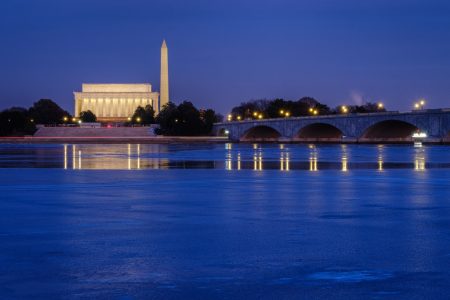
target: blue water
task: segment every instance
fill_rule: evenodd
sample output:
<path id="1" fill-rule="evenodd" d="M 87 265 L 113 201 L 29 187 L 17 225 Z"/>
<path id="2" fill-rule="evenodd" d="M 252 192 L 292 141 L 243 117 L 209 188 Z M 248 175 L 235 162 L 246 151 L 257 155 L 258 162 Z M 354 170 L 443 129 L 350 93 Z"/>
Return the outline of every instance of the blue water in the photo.
<path id="1" fill-rule="evenodd" d="M 18 145 L 0 145 L 0 298 L 5 299 L 78 299 L 368 299 L 448 299 L 450 290 L 450 146 L 429 146 L 415 148 L 411 145 L 400 146 L 316 145 L 244 145 Z"/>

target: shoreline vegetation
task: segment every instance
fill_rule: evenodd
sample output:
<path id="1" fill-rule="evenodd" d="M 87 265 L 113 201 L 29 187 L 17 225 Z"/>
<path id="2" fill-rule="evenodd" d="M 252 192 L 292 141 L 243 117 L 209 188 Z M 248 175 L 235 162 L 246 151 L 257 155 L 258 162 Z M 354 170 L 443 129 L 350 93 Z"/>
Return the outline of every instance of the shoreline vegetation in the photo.
<path id="1" fill-rule="evenodd" d="M 184 101 L 177 105 L 171 101 L 162 107 L 160 112 L 156 116 L 154 109 L 149 104 L 145 107 L 138 106 L 132 115 L 119 122 L 112 122 L 100 119 L 90 110 L 82 111 L 79 116 L 73 116 L 50 99 L 41 99 L 33 104 L 30 108 L 14 107 L 0 111 L 0 136 L 25 136 L 35 134 L 39 126 L 63 126 L 78 127 L 83 123 L 93 123 L 97 122 L 107 127 L 116 126 L 126 127 L 158 125 L 154 132 L 158 135 L 167 136 L 206 136 L 211 135 L 214 123 L 219 123 L 223 121 L 223 116 L 210 109 L 197 109 L 190 101 Z M 327 115 L 382 112 L 386 110 L 382 103 L 372 103 L 368 102 L 362 105 L 345 106 L 337 107 L 333 109 L 311 97 L 303 97 L 296 101 L 280 99 L 267 100 L 267 99 L 244 102 L 233 108 L 227 117 L 227 121 L 256 120 L 267 119 Z"/>
<path id="2" fill-rule="evenodd" d="M 338 140 L 332 139 L 328 140 L 324 139 L 306 139 L 299 141 L 249 141 L 231 141 L 228 137 L 216 136 L 160 136 L 138 137 L 44 137 L 22 136 L 14 137 L 0 137 L 0 144 L 89 144 L 178 144 L 183 143 L 188 144 L 192 143 L 215 144 L 235 143 L 250 144 L 387 144 L 410 145 L 415 143 L 411 140 L 391 140 L 385 139 L 363 140 Z M 422 143 L 429 145 L 450 145 L 450 140 L 430 140 Z"/>
<path id="3" fill-rule="evenodd" d="M 156 128 L 155 133 L 159 135 L 170 136 L 206 136 L 210 134 L 214 123 L 221 122 L 223 117 L 211 109 L 197 109 L 190 101 L 184 101 L 178 105 L 170 102 L 163 106 L 159 114 L 155 116 L 155 112 L 152 106 L 148 105 L 144 107 L 138 106 L 133 114 L 127 117 L 122 120 L 113 122 L 99 119 L 93 112 L 89 110 L 81 112 L 79 117 L 73 116 L 68 112 L 64 110 L 56 103 L 49 99 L 41 99 L 33 104 L 31 108 L 14 107 L 0 111 L 0 137 L 8 137 L 27 136 L 35 134 L 39 127 L 58 127 L 62 126 L 79 127 L 84 123 L 99 123 L 104 127 L 127 127 L 160 125 Z"/>

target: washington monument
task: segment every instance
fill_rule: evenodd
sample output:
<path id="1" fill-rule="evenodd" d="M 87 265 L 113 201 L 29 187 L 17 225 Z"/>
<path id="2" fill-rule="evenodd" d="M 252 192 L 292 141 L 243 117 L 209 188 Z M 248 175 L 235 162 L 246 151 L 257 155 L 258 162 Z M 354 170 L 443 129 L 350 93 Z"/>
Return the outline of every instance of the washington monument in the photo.
<path id="1" fill-rule="evenodd" d="M 160 81 L 160 99 L 159 103 L 160 105 L 160 109 L 166 104 L 169 102 L 169 89 L 168 68 L 168 50 L 165 39 L 163 42 L 161 48 L 161 60 Z"/>
<path id="2" fill-rule="evenodd" d="M 75 108 L 75 116 L 79 117 L 82 111 L 90 110 L 96 115 L 98 120 L 105 122 L 123 122 L 129 120 L 134 113 L 138 106 L 145 107 L 149 105 L 153 107 L 155 113 L 159 113 L 160 109 L 169 102 L 168 57 L 168 48 L 164 39 L 161 48 L 160 92 L 152 91 L 152 85 L 149 83 L 99 83 L 82 83 L 82 92 L 74 92 Z"/>

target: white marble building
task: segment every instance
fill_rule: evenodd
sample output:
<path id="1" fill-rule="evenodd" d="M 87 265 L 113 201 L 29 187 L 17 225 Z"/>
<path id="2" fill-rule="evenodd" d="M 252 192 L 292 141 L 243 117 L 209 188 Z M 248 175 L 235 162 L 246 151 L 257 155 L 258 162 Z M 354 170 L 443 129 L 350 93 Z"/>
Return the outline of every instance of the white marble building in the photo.
<path id="1" fill-rule="evenodd" d="M 161 94 L 161 98 L 158 92 L 153 92 L 151 83 L 131 84 L 82 84 L 82 92 L 74 92 L 75 104 L 75 116 L 79 117 L 82 111 L 91 110 L 97 117 L 99 121 L 124 121 L 131 117 L 138 106 L 145 107 L 147 104 L 152 106 L 156 114 L 159 113 L 160 108 L 169 101 L 168 64 L 168 49 L 165 41 L 163 41 L 161 49 L 161 65 L 160 76 L 161 80 L 160 84 Z"/>
<path id="2" fill-rule="evenodd" d="M 117 120 L 125 120 L 129 117 L 131 117 L 138 106 L 144 107 L 148 104 L 152 106 L 156 113 L 158 113 L 159 105 L 159 92 L 152 92 L 151 84 L 146 83 L 144 84 L 82 84 L 82 92 L 74 92 L 75 100 L 75 116 L 79 116 L 82 111 L 91 110 L 97 117 L 100 121 Z"/>

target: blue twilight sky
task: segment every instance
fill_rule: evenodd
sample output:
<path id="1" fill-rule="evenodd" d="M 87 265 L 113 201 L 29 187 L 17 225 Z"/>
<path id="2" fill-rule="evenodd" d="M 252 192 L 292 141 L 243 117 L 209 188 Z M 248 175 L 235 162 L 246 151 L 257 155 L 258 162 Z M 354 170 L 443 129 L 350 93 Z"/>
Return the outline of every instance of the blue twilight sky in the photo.
<path id="1" fill-rule="evenodd" d="M 276 0 L 270 1 L 151 0 L 0 0 L 0 109 L 12 106 L 29 106 L 39 98 L 52 98 L 67 110 L 73 111 L 73 90 L 81 90 L 81 83 L 120 83 L 151 82 L 155 90 L 159 90 L 160 45 L 163 38 L 167 39 L 169 50 L 170 97 L 176 103 L 189 98 L 197 107 L 211 107 L 225 114 L 240 102 L 252 99 L 280 97 L 295 100 L 303 96 L 311 96 L 331 106 L 383 100 L 389 109 L 409 110 L 414 100 L 425 96 L 429 107 L 450 107 L 450 1 L 418 0 Z"/>

